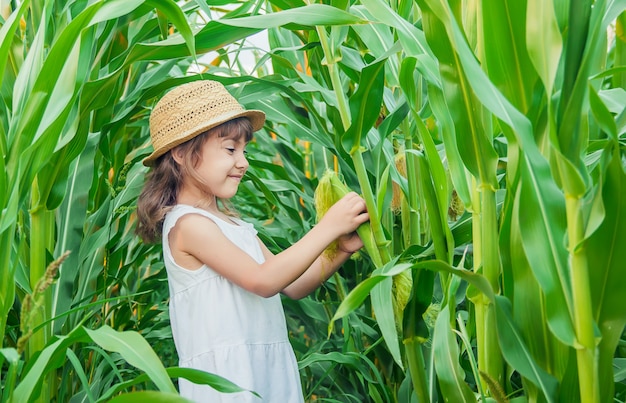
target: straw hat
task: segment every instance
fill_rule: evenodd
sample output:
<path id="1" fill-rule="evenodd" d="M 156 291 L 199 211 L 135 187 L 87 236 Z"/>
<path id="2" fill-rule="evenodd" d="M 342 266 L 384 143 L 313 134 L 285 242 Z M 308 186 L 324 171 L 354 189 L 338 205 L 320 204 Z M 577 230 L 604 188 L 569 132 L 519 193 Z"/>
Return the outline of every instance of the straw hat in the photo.
<path id="1" fill-rule="evenodd" d="M 178 145 L 210 129 L 228 121 L 240 117 L 247 117 L 250 121 L 254 131 L 261 129 L 265 121 L 265 113 L 257 110 L 245 110 L 220 82 L 208 80 L 200 80 L 181 85 L 168 92 L 156 105 L 150 114 L 150 127 L 151 141 L 155 151 L 142 161 L 145 166 L 152 166 L 157 158 Z"/>

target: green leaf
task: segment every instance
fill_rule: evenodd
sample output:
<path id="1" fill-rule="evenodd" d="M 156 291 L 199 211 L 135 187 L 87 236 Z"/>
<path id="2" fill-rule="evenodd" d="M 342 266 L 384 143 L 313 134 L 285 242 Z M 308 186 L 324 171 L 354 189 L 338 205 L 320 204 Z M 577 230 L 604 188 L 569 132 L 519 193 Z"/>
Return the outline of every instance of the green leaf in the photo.
<path id="1" fill-rule="evenodd" d="M 546 307 L 549 303 L 530 267 L 522 242 L 519 226 L 519 214 L 515 214 L 511 211 L 504 214 L 510 218 L 510 227 L 502 228 L 501 239 L 501 247 L 503 262 L 503 277 L 507 278 L 506 284 L 503 288 L 505 296 L 510 299 L 513 306 L 512 325 L 502 324 L 506 327 L 514 325 L 527 347 L 521 345 L 518 347 L 527 349 L 537 366 L 544 369 L 551 368 L 550 373 L 555 376 L 563 371 L 567 364 L 567 359 L 569 352 L 568 347 L 558 341 L 550 330 Z M 529 394 L 538 393 L 537 387 L 530 381 L 525 387 Z M 507 199 L 507 206 L 513 203 L 512 197 Z M 505 357 L 515 354 L 514 352 L 509 352 Z M 512 360 L 511 365 L 516 367 Z"/>
<path id="2" fill-rule="evenodd" d="M 609 137 L 615 141 L 617 141 L 618 135 L 616 123 L 610 111 L 594 88 L 590 85 L 588 86 L 589 92 L 589 101 L 592 112 L 599 126 Z"/>
<path id="3" fill-rule="evenodd" d="M 411 296 L 404 310 L 403 317 L 403 336 L 406 343 L 409 339 L 428 340 L 429 336 L 429 332 L 428 325 L 424 319 L 424 315 L 429 307 L 432 303 L 434 281 L 435 277 L 435 272 L 430 270 L 413 270 L 413 280 Z"/>
<path id="4" fill-rule="evenodd" d="M 379 327 L 389 351 L 397 364 L 403 368 L 398 335 L 396 330 L 396 326 L 392 300 L 393 295 L 392 290 L 393 281 L 392 277 L 387 277 L 374 286 L 370 293 L 371 295 L 372 305 L 375 315 Z"/>
<path id="5" fill-rule="evenodd" d="M 196 54 L 195 45 L 195 41 L 192 30 L 185 15 L 177 3 L 172 0 L 147 0 L 145 3 L 155 8 L 162 12 L 172 21 L 173 25 L 177 27 L 180 33 L 184 39 L 191 55 L 195 58 Z M 129 3 L 125 0 L 119 1 L 124 4 Z M 137 2 L 140 4 L 143 2 Z"/>
<path id="6" fill-rule="evenodd" d="M 384 383 L 380 372 L 376 367 L 365 355 L 354 352 L 340 353 L 342 352 L 336 352 L 324 353 L 319 353 L 315 352 L 303 358 L 298 362 L 298 366 L 301 370 L 305 368 L 310 367 L 314 364 L 322 362 L 327 362 L 344 365 L 355 369 L 359 369 L 365 365 L 366 369 L 360 372 L 367 382 L 380 384 Z"/>
<path id="7" fill-rule="evenodd" d="M 152 391 L 136 391 L 138 392 L 125 393 L 117 396 L 109 400 L 110 403 L 131 403 L 142 402 L 165 403 L 190 403 L 192 402 L 176 393 L 171 393 Z"/>
<path id="8" fill-rule="evenodd" d="M 10 60 L 9 53 L 13 45 L 14 35 L 20 25 L 21 19 L 24 14 L 29 8 L 30 4 L 30 0 L 27 0 L 22 2 L 17 10 L 13 11 L 2 25 L 0 29 L 0 71 L 4 72 L 8 61 Z M 1 85 L 5 77 L 4 74 L 0 77 L 0 83 Z M 7 150 L 2 150 L 3 156 Z"/>
<path id="9" fill-rule="evenodd" d="M 407 269 L 412 265 L 405 263 L 396 265 L 395 260 L 388 263 L 380 269 L 375 270 L 370 277 L 359 283 L 346 297 L 341 303 L 337 309 L 333 317 L 329 326 L 332 328 L 334 321 L 342 318 L 360 307 L 375 286 L 387 277 L 395 275 Z"/>
<path id="10" fill-rule="evenodd" d="M 43 376 L 64 363 L 65 355 L 65 350 L 71 345 L 78 342 L 85 341 L 86 335 L 83 327 L 74 328 L 67 336 L 60 337 L 48 344 L 41 352 L 27 370 L 26 374 L 22 374 L 22 379 L 13 392 L 13 400 L 19 402 L 27 402 L 37 397 L 40 391 Z"/>
<path id="11" fill-rule="evenodd" d="M 526 47 L 536 71 L 541 79 L 549 97 L 552 93 L 561 55 L 563 43 L 552 1 L 536 0 L 528 0 L 528 6 L 526 12 L 528 16 L 532 16 L 532 18 L 526 18 Z M 528 79 L 527 74 L 524 74 L 518 78 L 521 83 L 525 81 L 529 84 L 533 81 Z M 520 47 L 518 54 L 522 52 L 524 48 Z M 510 2 L 512 5 L 516 2 Z"/>
<path id="12" fill-rule="evenodd" d="M 86 398 L 90 401 L 95 401 L 95 399 L 89 384 L 89 381 L 82 366 L 82 363 L 73 350 L 69 349 L 66 352 L 68 360 L 71 364 L 77 376 L 81 383 L 82 388 L 85 392 Z"/>
<path id="13" fill-rule="evenodd" d="M 183 37 L 176 36 L 172 36 L 165 40 L 155 42 L 135 43 L 128 53 L 123 54 L 124 60 L 119 69 L 110 74 L 114 76 L 130 66 L 135 62 L 147 60 L 158 60 L 162 61 L 190 56 L 189 48 Z M 198 55 L 223 48 L 225 44 L 229 44 L 255 34 L 262 30 L 259 28 L 248 28 L 227 26 L 215 20 L 211 20 L 200 31 L 195 34 L 195 50 Z"/>
<path id="14" fill-rule="evenodd" d="M 451 115 L 442 89 L 433 85 L 428 85 L 429 104 L 441 127 L 441 136 L 442 136 L 450 174 L 454 188 L 467 209 L 471 210 L 472 202 L 469 187 L 467 171 L 462 160 L 458 146 L 455 125 Z"/>
<path id="15" fill-rule="evenodd" d="M 303 139 L 314 142 L 330 149 L 334 148 L 332 141 L 329 136 L 325 135 L 306 126 L 295 117 L 287 107 L 283 100 L 266 99 L 257 101 L 258 107 L 264 111 L 268 119 L 269 120 L 286 124 L 290 129 L 298 132 L 298 136 Z"/>
<path id="16" fill-rule="evenodd" d="M 500 296 L 495 296 L 497 321 L 498 338 L 501 352 L 509 364 L 523 376 L 535 384 L 542 392 L 548 402 L 554 402 L 558 401 L 557 390 L 558 392 L 558 384 L 557 380 L 543 369 L 537 365 L 522 336 L 516 326 L 512 315 L 510 302 L 507 298 Z"/>
<path id="17" fill-rule="evenodd" d="M 95 330 L 84 329 L 95 343 L 99 345 L 106 350 L 120 353 L 125 360 L 130 364 L 142 370 L 148 374 L 159 390 L 167 392 L 176 392 L 176 389 L 169 377 L 159 358 L 147 342 L 139 333 L 132 331 L 117 332 L 107 326 L 103 326 Z"/>
<path id="18" fill-rule="evenodd" d="M 221 376 L 192 368 L 186 368 L 174 367 L 172 368 L 167 368 L 167 372 L 171 378 L 184 378 L 196 384 L 205 384 L 210 386 L 220 392 L 225 393 L 234 393 L 248 390 L 242 388 L 225 378 Z M 258 396 L 257 392 L 249 391 L 251 393 Z"/>
<path id="19" fill-rule="evenodd" d="M 342 137 L 342 143 L 344 148 L 347 152 L 352 153 L 359 149 L 361 145 L 361 140 L 371 128 L 378 119 L 384 91 L 384 67 L 385 59 L 372 64 L 363 69 L 357 90 L 349 99 L 351 118 L 351 125 Z"/>
<path id="20" fill-rule="evenodd" d="M 353 28 L 366 47 L 372 54 L 376 58 L 382 57 L 393 45 L 394 41 L 393 34 L 387 25 L 383 24 L 373 24 L 369 24 L 355 25 Z M 354 5 L 356 6 L 351 7 L 350 12 L 361 17 L 364 20 L 373 20 L 375 19 L 369 11 L 363 7 Z"/>
<path id="21" fill-rule="evenodd" d="M 613 367 L 612 361 L 624 328 L 626 324 L 626 295 L 623 290 L 626 285 L 626 250 L 624 246 L 624 234 L 626 234 L 626 177 L 618 145 L 615 144 L 605 150 L 598 191 L 601 192 L 604 218 L 601 224 L 589 238 L 586 247 L 587 254 L 590 265 L 590 288 L 595 319 L 599 327 L 602 336 L 599 346 L 599 377 L 603 396 L 608 399 L 612 394 L 614 386 L 612 379 Z"/>
<path id="22" fill-rule="evenodd" d="M 269 14 L 229 19 L 223 18 L 219 20 L 220 23 L 232 26 L 244 28 L 253 28 L 262 29 L 278 27 L 290 24 L 296 24 L 300 26 L 323 26 L 342 25 L 361 24 L 366 22 L 356 16 L 338 8 L 322 4 L 311 4 L 306 6 L 293 8 Z"/>
<path id="23" fill-rule="evenodd" d="M 367 8 L 371 15 L 375 17 L 377 21 L 389 26 L 394 27 L 397 31 L 404 51 L 411 56 L 416 56 L 424 54 L 432 56 L 432 52 L 429 47 L 423 32 L 418 29 L 410 22 L 400 16 L 386 3 L 381 0 L 363 0 L 362 3 Z M 437 74 L 433 71 L 430 72 L 434 74 L 426 74 L 426 76 L 433 77 L 437 77 Z M 435 67 L 435 65 L 430 66 Z"/>
<path id="24" fill-rule="evenodd" d="M 436 320 L 433 338 L 433 348 L 435 367 L 437 373 L 438 381 L 443 396 L 446 401 L 457 402 L 476 402 L 476 397 L 465 381 L 465 374 L 459 362 L 460 353 L 455 334 L 451 328 L 450 306 L 446 305 L 440 312 Z"/>
<path id="25" fill-rule="evenodd" d="M 519 221 L 522 244 L 533 272 L 550 303 L 546 305 L 551 331 L 564 343 L 570 346 L 575 345 L 575 335 L 572 323 L 570 310 L 573 306 L 571 291 L 571 282 L 568 270 L 568 254 L 564 245 L 566 230 L 566 220 L 563 196 L 555 184 L 549 182 L 550 174 L 546 165 L 542 167 L 534 166 L 535 173 L 527 166 L 523 166 L 521 170 L 521 184 L 517 196 L 516 206 L 514 214 L 519 215 Z M 541 187 L 541 192 L 536 191 Z"/>

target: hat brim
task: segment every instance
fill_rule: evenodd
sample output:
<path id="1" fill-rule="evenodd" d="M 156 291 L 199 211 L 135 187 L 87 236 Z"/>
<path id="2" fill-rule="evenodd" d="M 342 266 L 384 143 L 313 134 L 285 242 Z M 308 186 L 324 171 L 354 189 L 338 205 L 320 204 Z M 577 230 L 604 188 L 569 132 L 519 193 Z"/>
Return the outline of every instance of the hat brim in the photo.
<path id="1" fill-rule="evenodd" d="M 179 138 L 156 150 L 143 160 L 143 164 L 149 167 L 153 166 L 156 160 L 170 150 L 179 145 L 219 125 L 239 117 L 245 117 L 249 119 L 251 123 L 253 131 L 255 132 L 261 129 L 265 122 L 266 116 L 263 111 L 255 110 L 243 110 L 241 111 L 235 111 L 223 114 L 213 119 L 206 121 L 182 134 Z"/>

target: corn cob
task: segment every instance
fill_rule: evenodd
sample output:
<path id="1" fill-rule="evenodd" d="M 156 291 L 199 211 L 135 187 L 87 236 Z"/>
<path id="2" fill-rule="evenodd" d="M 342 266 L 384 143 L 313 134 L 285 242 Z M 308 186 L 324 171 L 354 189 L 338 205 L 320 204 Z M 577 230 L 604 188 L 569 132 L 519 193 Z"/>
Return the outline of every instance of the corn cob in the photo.
<path id="1" fill-rule="evenodd" d="M 327 170 L 321 178 L 315 191 L 315 204 L 318 220 L 319 221 L 333 204 L 351 191 L 339 178 L 336 172 L 332 170 Z M 376 267 L 382 267 L 382 262 L 368 221 L 358 227 L 356 231 L 363 242 L 365 252 L 370 256 Z M 335 242 L 326 249 L 325 253 L 327 257 L 332 258 L 338 253 L 338 244 Z"/>

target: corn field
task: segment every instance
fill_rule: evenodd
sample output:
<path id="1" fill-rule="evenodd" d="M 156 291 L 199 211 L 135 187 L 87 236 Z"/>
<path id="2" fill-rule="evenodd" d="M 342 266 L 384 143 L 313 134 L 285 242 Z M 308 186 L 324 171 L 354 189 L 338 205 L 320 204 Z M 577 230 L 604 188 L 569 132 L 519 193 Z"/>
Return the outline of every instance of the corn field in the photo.
<path id="1" fill-rule="evenodd" d="M 371 221 L 358 230 L 366 246 L 321 288 L 304 300 L 282 300 L 307 402 L 625 402 L 626 393 L 626 0 L 325 0 L 316 4 L 298 0 L 235 1 L 113 0 L 2 0 L 0 14 L 0 327 L 0 402 L 183 402 L 175 382 L 182 377 L 231 393 L 240 387 L 212 374 L 180 368 L 169 329 L 167 280 L 158 245 L 144 245 L 134 233 L 136 201 L 147 171 L 140 161 L 150 153 L 148 119 L 152 106 L 169 88 L 196 79 L 219 79 L 247 108 L 265 110 L 268 121 L 248 147 L 250 168 L 234 200 L 241 216 L 254 224 L 264 242 L 275 252 L 287 247 L 317 223 L 316 200 L 334 198 L 351 188 L 365 197 Z M 267 36 L 267 47 L 250 41 L 257 33 Z"/>

